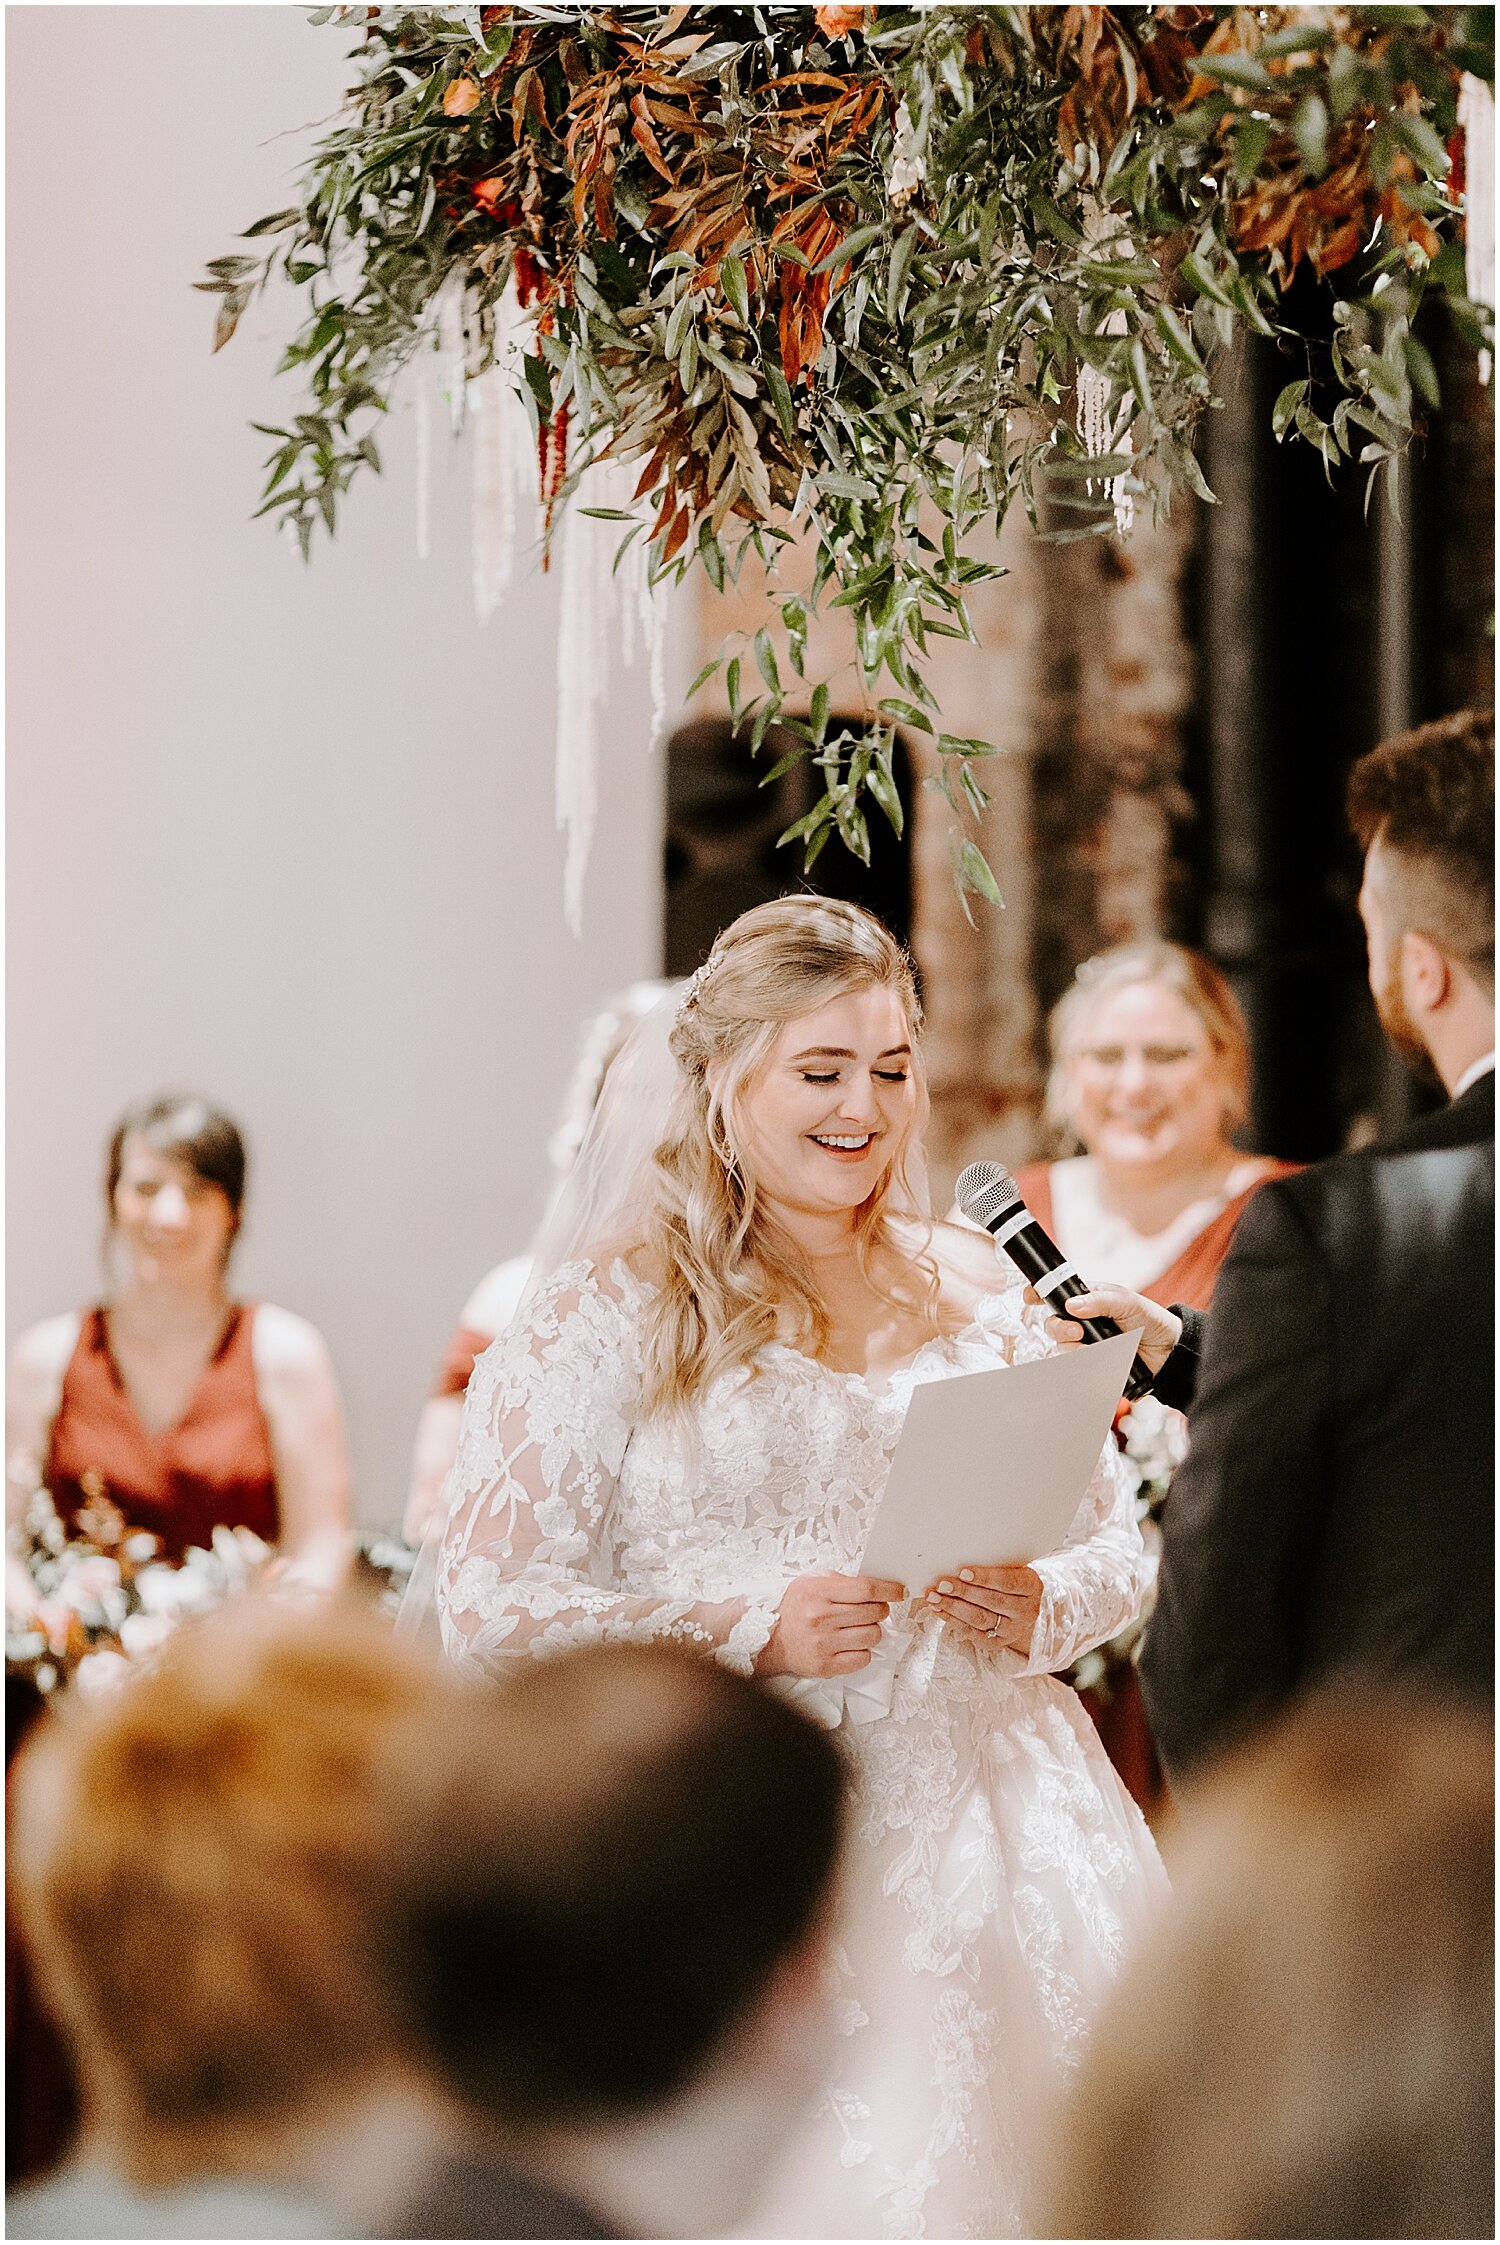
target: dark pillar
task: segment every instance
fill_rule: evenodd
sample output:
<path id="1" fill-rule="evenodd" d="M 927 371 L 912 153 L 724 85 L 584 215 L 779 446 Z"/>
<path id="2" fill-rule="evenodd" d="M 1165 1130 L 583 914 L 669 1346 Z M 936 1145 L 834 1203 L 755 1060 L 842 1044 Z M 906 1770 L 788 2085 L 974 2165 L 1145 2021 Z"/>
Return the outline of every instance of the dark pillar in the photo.
<path id="1" fill-rule="evenodd" d="M 1468 352 L 1436 304 L 1422 322 L 1443 383 L 1444 411 L 1431 415 L 1395 474 L 1396 515 L 1382 480 L 1365 511 L 1365 469 L 1346 462 L 1330 486 L 1313 448 L 1271 436 L 1274 396 L 1304 369 L 1292 351 L 1251 338 L 1223 371 L 1224 411 L 1207 416 L 1201 456 L 1220 505 L 1204 510 L 1194 599 L 1200 671 L 1199 722 L 1188 777 L 1200 816 L 1188 843 L 1198 903 L 1186 926 L 1229 973 L 1250 1021 L 1255 1056 L 1251 1137 L 1259 1149 L 1313 1159 L 1355 1139 L 1388 1133 L 1426 1102 L 1381 1037 L 1365 978 L 1364 942 L 1355 907 L 1361 863 L 1342 816 L 1348 766 L 1381 738 L 1457 707 L 1493 702 L 1493 408 Z M 1327 335 L 1328 299 L 1309 285 L 1294 300 L 1305 333 Z"/>
<path id="2" fill-rule="evenodd" d="M 1198 773 L 1202 942 L 1230 977 L 1250 1023 L 1254 1058 L 1250 1139 L 1258 1149 L 1293 1158 L 1315 1159 L 1343 1143 L 1347 1116 L 1364 1095 L 1370 1060 L 1357 1022 L 1364 947 L 1354 905 L 1359 867 L 1341 815 L 1347 764 L 1376 737 L 1369 654 L 1375 636 L 1372 545 L 1362 518 L 1360 482 L 1350 477 L 1329 490 L 1317 455 L 1308 446 L 1276 446 L 1270 428 L 1273 399 L 1291 373 L 1285 356 L 1252 340 L 1225 369 L 1225 409 L 1208 417 L 1203 444 L 1204 469 L 1220 503 L 1205 512 L 1199 559 L 1201 734 Z"/>
<path id="3" fill-rule="evenodd" d="M 804 891 L 852 900 L 873 911 L 903 943 L 909 942 L 912 913 L 911 827 L 915 786 L 910 746 L 898 732 L 891 767 L 907 819 L 906 833 L 899 839 L 872 800 L 865 805 L 872 853 L 867 867 L 836 838 L 828 842 L 805 877 L 801 843 L 778 848 L 778 836 L 817 802 L 824 782 L 809 761 L 799 762 L 766 787 L 763 776 L 798 745 L 795 736 L 776 726 L 769 729 L 758 760 L 752 758 L 747 736 L 735 737 L 728 718 L 707 717 L 682 724 L 667 741 L 667 827 L 665 845 L 663 972 L 669 976 L 689 975 L 707 956 L 718 933 L 743 911 L 781 895 Z M 833 717 L 828 731 L 858 730 L 858 719 Z"/>

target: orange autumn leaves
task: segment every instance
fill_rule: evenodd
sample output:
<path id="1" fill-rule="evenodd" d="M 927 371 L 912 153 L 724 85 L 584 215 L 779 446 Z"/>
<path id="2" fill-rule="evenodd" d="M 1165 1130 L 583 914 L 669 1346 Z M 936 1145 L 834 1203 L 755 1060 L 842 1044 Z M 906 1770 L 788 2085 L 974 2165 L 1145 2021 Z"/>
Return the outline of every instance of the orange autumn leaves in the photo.
<path id="1" fill-rule="evenodd" d="M 818 28 L 824 36 L 831 39 L 844 37 L 863 28 L 875 13 L 873 6 L 847 5 L 819 5 L 814 12 Z"/>
<path id="2" fill-rule="evenodd" d="M 1143 37 L 1139 10 L 1073 6 L 1056 10 L 1044 31 L 1058 75 L 1070 81 L 1058 112 L 1058 146 L 1066 158 L 1088 143 L 1109 154 L 1141 105 L 1158 101 L 1179 115 L 1212 95 L 1225 94 L 1231 107 L 1213 130 L 1214 164 L 1226 194 L 1227 234 L 1236 253 L 1260 257 L 1283 288 L 1305 259 L 1321 275 L 1351 262 L 1384 219 L 1398 245 L 1413 242 L 1432 257 L 1440 246 L 1437 232 L 1417 204 L 1422 173 L 1405 148 L 1384 148 L 1377 165 L 1371 108 L 1363 101 L 1330 127 L 1318 95 L 1325 140 L 1322 164 L 1311 164 L 1296 128 L 1298 102 L 1311 90 L 1299 68 L 1315 51 L 1283 45 L 1260 60 L 1262 34 L 1290 11 L 1236 10 L 1220 17 L 1208 7 L 1187 6 L 1154 10 L 1150 38 Z M 1249 179 L 1241 177 L 1238 135 L 1253 117 L 1259 146 Z M 1361 53 L 1376 61 L 1389 49 L 1391 34 L 1376 24 L 1365 35 Z M 1248 65 L 1243 76 L 1220 77 L 1213 64 Z M 1404 96 L 1412 116 L 1422 111 L 1415 87 Z M 1305 10 L 1312 34 L 1329 30 Z"/>

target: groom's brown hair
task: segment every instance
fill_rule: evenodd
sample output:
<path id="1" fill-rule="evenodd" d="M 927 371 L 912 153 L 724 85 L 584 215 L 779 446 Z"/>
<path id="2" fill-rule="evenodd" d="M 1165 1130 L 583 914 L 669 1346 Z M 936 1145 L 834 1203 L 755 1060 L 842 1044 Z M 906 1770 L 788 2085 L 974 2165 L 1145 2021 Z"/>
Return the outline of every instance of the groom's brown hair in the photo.
<path id="1" fill-rule="evenodd" d="M 1402 929 L 1426 934 L 1491 990 L 1494 982 L 1494 892 L 1495 858 L 1494 725 L 1491 710 L 1464 710 L 1384 740 L 1351 768 L 1346 806 L 1353 831 L 1366 853 L 1378 842 L 1387 865 L 1386 894 Z"/>

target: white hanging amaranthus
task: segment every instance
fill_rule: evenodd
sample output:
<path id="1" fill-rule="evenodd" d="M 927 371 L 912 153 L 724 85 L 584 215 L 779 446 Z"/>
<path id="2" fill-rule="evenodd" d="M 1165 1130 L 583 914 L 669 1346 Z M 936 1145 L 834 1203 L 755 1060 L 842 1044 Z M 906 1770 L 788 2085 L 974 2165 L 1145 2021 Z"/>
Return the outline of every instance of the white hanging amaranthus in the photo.
<path id="1" fill-rule="evenodd" d="M 453 275 L 440 291 L 428 316 L 430 332 L 420 348 L 434 350 L 438 358 L 437 388 L 448 408 L 450 430 L 456 436 L 464 426 L 467 384 L 463 287 L 460 277 Z M 426 561 L 430 551 L 431 481 L 431 426 L 426 389 L 419 383 L 415 394 L 416 476 L 415 517 L 417 558 Z"/>
<path id="2" fill-rule="evenodd" d="M 1134 444 L 1128 425 L 1134 408 L 1130 395 L 1123 397 L 1114 412 L 1110 412 L 1111 390 L 1108 378 L 1092 366 L 1084 365 L 1078 380 L 1078 433 L 1090 457 L 1133 452 Z M 1128 238 L 1121 239 L 1118 220 L 1091 203 L 1085 225 L 1087 243 L 1110 259 L 1129 259 L 1135 254 Z M 1113 508 L 1116 532 L 1123 539 L 1129 536 L 1134 526 L 1134 500 L 1123 474 L 1104 478 L 1106 495 Z M 1125 333 L 1128 322 L 1122 310 L 1107 314 L 1101 332 L 1107 336 Z"/>
<path id="3" fill-rule="evenodd" d="M 495 308 L 492 365 L 468 386 L 468 407 L 473 419 L 473 482 L 472 505 L 473 591 L 477 619 L 485 623 L 514 583 L 518 510 L 536 502 L 537 448 L 528 415 L 518 395 L 524 323 L 513 281 Z"/>
<path id="4" fill-rule="evenodd" d="M 1471 301 L 1495 308 L 1495 104 L 1491 89 L 1473 74 L 1463 73 L 1457 113 L 1464 138 L 1464 192 L 1466 291 Z M 1491 371 L 1491 354 L 1483 349 L 1479 355 L 1479 379 L 1488 384 Z"/>
<path id="5" fill-rule="evenodd" d="M 636 479 L 626 464 L 604 459 L 587 468 L 566 512 L 559 539 L 560 612 L 557 660 L 556 807 L 558 824 L 567 834 L 564 880 L 565 915 L 571 932 L 581 934 L 584 885 L 597 813 L 599 724 L 611 687 L 610 636 L 618 628 L 623 662 L 634 664 L 638 624 L 648 659 L 652 751 L 661 742 L 666 716 L 665 601 L 650 583 L 646 540 L 638 535 L 618 561 L 622 524 L 588 515 L 588 507 L 628 512 Z M 473 445 L 472 531 L 474 604 L 479 623 L 487 622 L 514 584 L 520 508 L 531 503 L 541 536 L 537 440 L 519 390 L 526 324 L 512 283 L 495 308 L 492 363 L 473 378 L 467 368 L 483 355 L 483 339 L 470 320 L 461 280 L 443 289 L 433 311 L 433 339 L 439 363 L 438 383 L 455 436 L 470 425 Z M 426 559 L 429 543 L 430 434 L 424 397 L 419 393 L 417 408 L 417 540 L 419 556 Z"/>

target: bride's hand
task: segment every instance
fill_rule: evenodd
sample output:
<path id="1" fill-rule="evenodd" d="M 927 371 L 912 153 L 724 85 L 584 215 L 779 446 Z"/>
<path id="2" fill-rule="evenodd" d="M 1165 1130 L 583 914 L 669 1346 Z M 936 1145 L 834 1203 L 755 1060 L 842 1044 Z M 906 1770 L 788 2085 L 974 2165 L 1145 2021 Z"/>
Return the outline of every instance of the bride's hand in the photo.
<path id="1" fill-rule="evenodd" d="M 829 1677 L 850 1673 L 868 1665 L 892 1603 L 906 1596 L 902 1583 L 878 1578 L 831 1573 L 794 1579 L 781 1600 L 775 1629 L 755 1665 L 759 1676 L 787 1674 L 805 1677 Z"/>
<path id="2" fill-rule="evenodd" d="M 944 1620 L 952 1623 L 976 1640 L 1001 1645 L 1024 1656 L 1029 1652 L 1041 1604 L 1043 1584 L 1035 1570 L 1023 1563 L 1003 1566 L 963 1568 L 955 1579 L 944 1578 L 926 1593 L 926 1603 Z"/>

